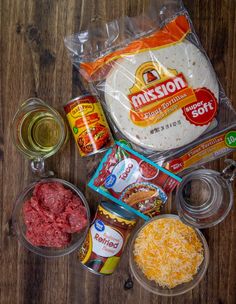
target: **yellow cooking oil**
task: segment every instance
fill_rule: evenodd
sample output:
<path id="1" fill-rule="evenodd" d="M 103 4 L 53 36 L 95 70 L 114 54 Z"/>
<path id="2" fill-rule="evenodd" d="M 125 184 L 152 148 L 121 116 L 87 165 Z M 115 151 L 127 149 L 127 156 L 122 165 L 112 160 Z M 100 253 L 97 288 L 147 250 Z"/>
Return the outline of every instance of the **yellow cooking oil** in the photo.
<path id="1" fill-rule="evenodd" d="M 26 150 L 29 155 L 32 152 L 39 155 L 45 155 L 52 152 L 56 149 L 60 141 L 61 137 L 61 128 L 56 118 L 50 113 L 46 111 L 42 110 L 35 110 L 25 114 L 22 118 L 20 123 L 18 126 L 18 138 L 21 144 Z"/>

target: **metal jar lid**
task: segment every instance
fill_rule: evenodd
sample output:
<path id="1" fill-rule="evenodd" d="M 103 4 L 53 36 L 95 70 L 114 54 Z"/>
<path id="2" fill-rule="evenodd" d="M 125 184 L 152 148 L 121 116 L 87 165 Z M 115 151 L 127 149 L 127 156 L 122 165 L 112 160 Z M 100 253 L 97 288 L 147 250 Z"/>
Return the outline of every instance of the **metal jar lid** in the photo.
<path id="1" fill-rule="evenodd" d="M 135 214 L 127 210 L 122 206 L 119 205 L 115 203 L 104 201 L 103 200 L 100 204 L 102 207 L 111 213 L 119 217 L 126 219 L 126 220 L 135 221 L 137 218 Z"/>

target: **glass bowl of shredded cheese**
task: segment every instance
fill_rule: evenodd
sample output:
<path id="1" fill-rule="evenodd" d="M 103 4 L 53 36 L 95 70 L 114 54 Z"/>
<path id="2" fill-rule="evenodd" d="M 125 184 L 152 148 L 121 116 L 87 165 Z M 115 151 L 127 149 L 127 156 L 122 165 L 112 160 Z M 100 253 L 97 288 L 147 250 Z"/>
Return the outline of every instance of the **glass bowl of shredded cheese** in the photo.
<path id="1" fill-rule="evenodd" d="M 204 236 L 199 230 L 183 224 L 178 216 L 169 214 L 165 214 L 154 218 L 145 224 L 137 231 L 132 240 L 130 250 L 130 256 L 129 261 L 131 270 L 136 280 L 147 290 L 156 294 L 164 296 L 176 296 L 187 292 L 194 288 L 202 279 L 207 269 L 209 261 L 209 251 L 207 243 Z"/>

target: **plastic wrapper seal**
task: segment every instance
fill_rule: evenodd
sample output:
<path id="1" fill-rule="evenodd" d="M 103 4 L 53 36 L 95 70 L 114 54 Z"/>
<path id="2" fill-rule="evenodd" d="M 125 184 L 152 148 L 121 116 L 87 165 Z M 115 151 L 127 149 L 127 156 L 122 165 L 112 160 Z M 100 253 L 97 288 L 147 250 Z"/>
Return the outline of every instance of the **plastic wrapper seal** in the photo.
<path id="1" fill-rule="evenodd" d="M 213 68 L 195 32 L 190 18 L 181 1 L 165 1 L 152 1 L 148 11 L 141 16 L 129 17 L 109 22 L 97 27 L 91 26 L 86 31 L 67 37 L 65 43 L 70 53 L 72 61 L 100 96 L 111 123 L 118 136 L 130 141 L 135 149 L 148 155 L 153 153 L 157 157 L 169 158 L 177 151 L 193 143 L 197 143 L 236 125 L 236 115 L 218 80 Z"/>

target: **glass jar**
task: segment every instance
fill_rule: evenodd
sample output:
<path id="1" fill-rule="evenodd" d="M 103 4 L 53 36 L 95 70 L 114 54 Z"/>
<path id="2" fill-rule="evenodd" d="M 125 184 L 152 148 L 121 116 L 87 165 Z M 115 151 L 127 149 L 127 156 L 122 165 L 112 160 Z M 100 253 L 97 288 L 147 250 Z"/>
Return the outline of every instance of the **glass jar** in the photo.
<path id="1" fill-rule="evenodd" d="M 32 160 L 31 165 L 33 172 L 44 172 L 44 160 L 58 152 L 59 149 L 64 145 L 68 138 L 68 130 L 64 120 L 60 114 L 53 108 L 40 99 L 36 98 L 30 98 L 22 103 L 14 116 L 11 127 L 12 133 L 13 141 L 18 150 L 25 156 Z"/>
<path id="2" fill-rule="evenodd" d="M 233 201 L 233 192 L 231 184 L 236 173 L 236 163 L 232 160 L 228 160 L 229 165 L 221 172 L 208 169 L 198 169 L 191 172 L 184 176 L 182 181 L 177 189 L 175 201 L 179 215 L 182 221 L 197 228 L 208 228 L 216 225 L 225 219 L 232 207 Z"/>

